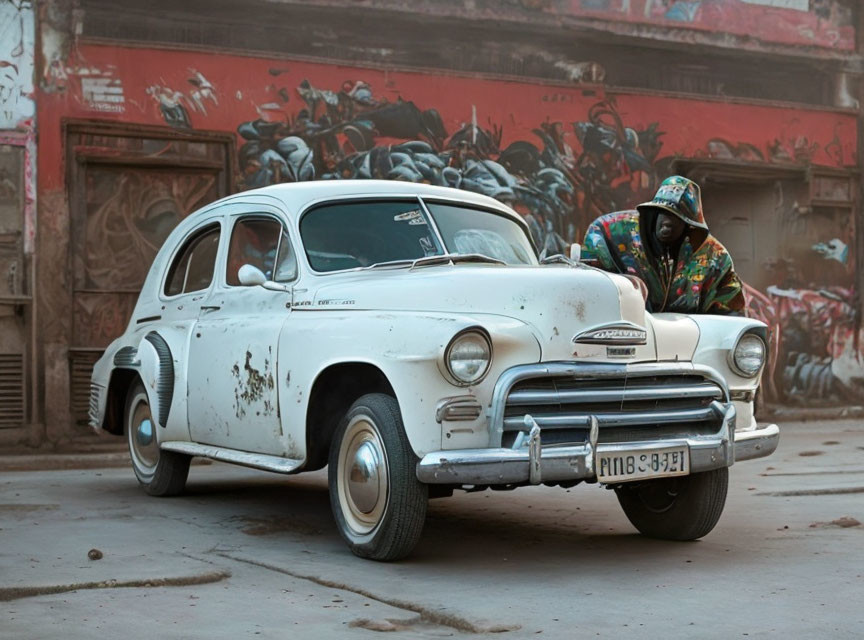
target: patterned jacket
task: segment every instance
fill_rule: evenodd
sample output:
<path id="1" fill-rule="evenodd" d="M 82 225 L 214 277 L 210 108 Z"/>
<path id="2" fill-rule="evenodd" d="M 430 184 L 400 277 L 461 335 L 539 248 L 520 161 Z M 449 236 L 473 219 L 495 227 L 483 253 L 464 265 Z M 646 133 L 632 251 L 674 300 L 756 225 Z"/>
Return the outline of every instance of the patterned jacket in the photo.
<path id="1" fill-rule="evenodd" d="M 653 219 L 648 220 L 645 215 L 634 210 L 607 214 L 595 220 L 587 230 L 582 254 L 584 259 L 607 271 L 638 276 L 648 288 L 648 311 L 659 312 L 699 313 L 729 315 L 743 315 L 744 299 L 741 282 L 734 271 L 732 259 L 722 244 L 705 230 L 691 226 L 687 228 L 676 259 L 664 266 L 664 259 L 658 256 L 651 242 L 643 242 L 640 228 L 653 229 Z"/>

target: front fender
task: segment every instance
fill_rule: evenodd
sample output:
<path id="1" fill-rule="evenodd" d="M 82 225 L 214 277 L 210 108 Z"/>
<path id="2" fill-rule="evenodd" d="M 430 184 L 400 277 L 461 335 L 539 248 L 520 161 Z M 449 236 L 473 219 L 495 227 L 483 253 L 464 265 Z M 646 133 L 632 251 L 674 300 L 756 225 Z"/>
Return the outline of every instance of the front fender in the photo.
<path id="1" fill-rule="evenodd" d="M 693 315 L 689 317 L 699 326 L 699 339 L 693 358 L 694 363 L 707 365 L 720 372 L 726 380 L 730 390 L 755 390 L 759 385 L 761 374 L 751 378 L 741 376 L 732 369 L 730 362 L 731 355 L 742 334 L 753 329 L 760 330 L 761 336 L 765 340 L 767 328 L 765 324 L 757 320 L 742 317 L 710 315 Z"/>
<path id="2" fill-rule="evenodd" d="M 737 411 L 736 432 L 750 431 L 757 428 L 754 412 L 754 398 L 761 381 L 761 373 L 751 378 L 742 376 L 733 369 L 730 363 L 731 355 L 741 335 L 754 329 L 758 331 L 765 342 L 767 356 L 767 326 L 760 321 L 743 317 L 708 315 L 694 315 L 689 317 L 698 325 L 700 333 L 698 345 L 693 356 L 694 363 L 707 365 L 715 369 L 725 378 Z"/>
<path id="3" fill-rule="evenodd" d="M 435 450 L 489 445 L 488 422 L 485 410 L 489 406 L 495 382 L 502 371 L 517 364 L 540 361 L 540 347 L 535 335 L 525 323 L 508 317 L 485 314 L 461 314 L 353 311 L 313 312 L 298 312 L 289 319 L 279 346 L 280 377 L 287 382 L 287 391 L 280 394 L 280 406 L 285 437 L 296 443 L 303 443 L 302 453 L 305 458 L 305 418 L 312 387 L 319 374 L 330 366 L 341 363 L 361 362 L 374 365 L 383 372 L 392 386 L 401 410 L 407 436 L 415 452 L 420 456 Z M 451 382 L 442 370 L 444 353 L 451 339 L 460 332 L 474 326 L 484 328 L 493 340 L 493 356 L 490 370 L 477 385 L 457 386 Z M 476 420 L 442 424 L 436 420 L 436 407 L 441 400 L 456 396 L 475 397 L 484 410 Z"/>

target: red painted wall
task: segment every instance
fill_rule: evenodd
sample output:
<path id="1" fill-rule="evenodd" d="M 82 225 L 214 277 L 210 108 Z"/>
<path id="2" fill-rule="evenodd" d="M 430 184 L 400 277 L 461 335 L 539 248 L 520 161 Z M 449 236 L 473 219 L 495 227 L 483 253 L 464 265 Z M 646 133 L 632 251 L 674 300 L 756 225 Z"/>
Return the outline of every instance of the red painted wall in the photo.
<path id="1" fill-rule="evenodd" d="M 623 127 L 639 131 L 656 123 L 662 145 L 657 157 L 677 155 L 690 157 L 734 155 L 742 159 L 771 162 L 808 161 L 833 167 L 855 166 L 856 116 L 832 111 L 728 103 L 683 98 L 607 93 L 600 89 L 587 89 L 408 72 L 392 72 L 335 65 L 188 52 L 90 45 L 81 47 L 62 77 L 48 78 L 52 88 L 38 97 L 40 135 L 39 172 L 41 189 L 61 188 L 61 117 L 98 118 L 148 124 L 165 124 L 159 98 L 166 95 L 183 106 L 193 129 L 235 131 L 240 123 L 259 119 L 288 121 L 306 107 L 296 88 L 306 79 L 316 88 L 338 92 L 343 84 L 368 83 L 375 100 L 394 102 L 400 99 L 414 102 L 420 110 L 436 109 L 450 135 L 472 119 L 472 107 L 476 107 L 477 124 L 484 129 L 502 128 L 501 148 L 518 139 L 541 143 L 533 131 L 543 123 L 562 122 L 565 140 L 575 148 L 580 147 L 571 123 L 585 121 L 592 106 L 611 97 Z M 202 92 L 198 73 L 212 86 L 212 98 Z"/>

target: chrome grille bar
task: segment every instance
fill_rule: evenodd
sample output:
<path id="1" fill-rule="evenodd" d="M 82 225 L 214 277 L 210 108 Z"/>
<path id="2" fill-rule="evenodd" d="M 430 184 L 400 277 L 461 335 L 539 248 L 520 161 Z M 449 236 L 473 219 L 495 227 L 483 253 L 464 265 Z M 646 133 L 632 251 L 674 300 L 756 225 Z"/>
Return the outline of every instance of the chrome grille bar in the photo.
<path id="1" fill-rule="evenodd" d="M 710 383 L 699 384 L 628 388 L 608 388 L 573 390 L 550 390 L 528 389 L 511 392 L 507 398 L 507 406 L 516 406 L 577 403 L 582 402 L 619 402 L 653 400 L 705 398 L 722 399 L 723 392 L 717 385 Z"/>
<path id="2" fill-rule="evenodd" d="M 702 409 L 671 411 L 639 412 L 606 412 L 594 414 L 601 428 L 606 427 L 633 426 L 649 424 L 667 423 L 680 423 L 705 421 L 722 417 L 722 406 L 719 412 L 717 407 L 713 406 Z M 590 416 L 583 414 L 576 415 L 560 414 L 541 414 L 531 413 L 532 417 L 541 428 L 588 427 L 590 423 Z M 504 431 L 510 431 L 524 429 L 523 416 L 504 418 Z"/>
<path id="3" fill-rule="evenodd" d="M 720 421 L 730 400 L 726 381 L 711 367 L 678 362 L 624 364 L 603 363 L 547 362 L 513 367 L 502 373 L 495 386 L 489 416 L 489 446 L 501 446 L 504 432 L 513 433 L 524 428 L 524 413 L 530 413 L 541 428 L 562 429 L 587 427 L 591 415 L 596 416 L 600 427 L 647 427 L 660 424 L 709 424 Z M 624 402 L 649 402 L 649 406 L 626 406 Z"/>

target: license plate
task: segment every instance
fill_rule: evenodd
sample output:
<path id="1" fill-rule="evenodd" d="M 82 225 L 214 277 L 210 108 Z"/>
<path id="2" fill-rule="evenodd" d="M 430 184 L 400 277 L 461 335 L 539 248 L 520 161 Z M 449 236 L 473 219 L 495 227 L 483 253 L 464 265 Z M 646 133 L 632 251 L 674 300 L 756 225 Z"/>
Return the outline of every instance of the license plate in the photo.
<path id="1" fill-rule="evenodd" d="M 687 447 L 668 447 L 660 449 L 606 452 L 598 451 L 596 458 L 598 481 L 602 483 L 624 482 L 642 479 L 689 475 L 689 454 Z"/>

